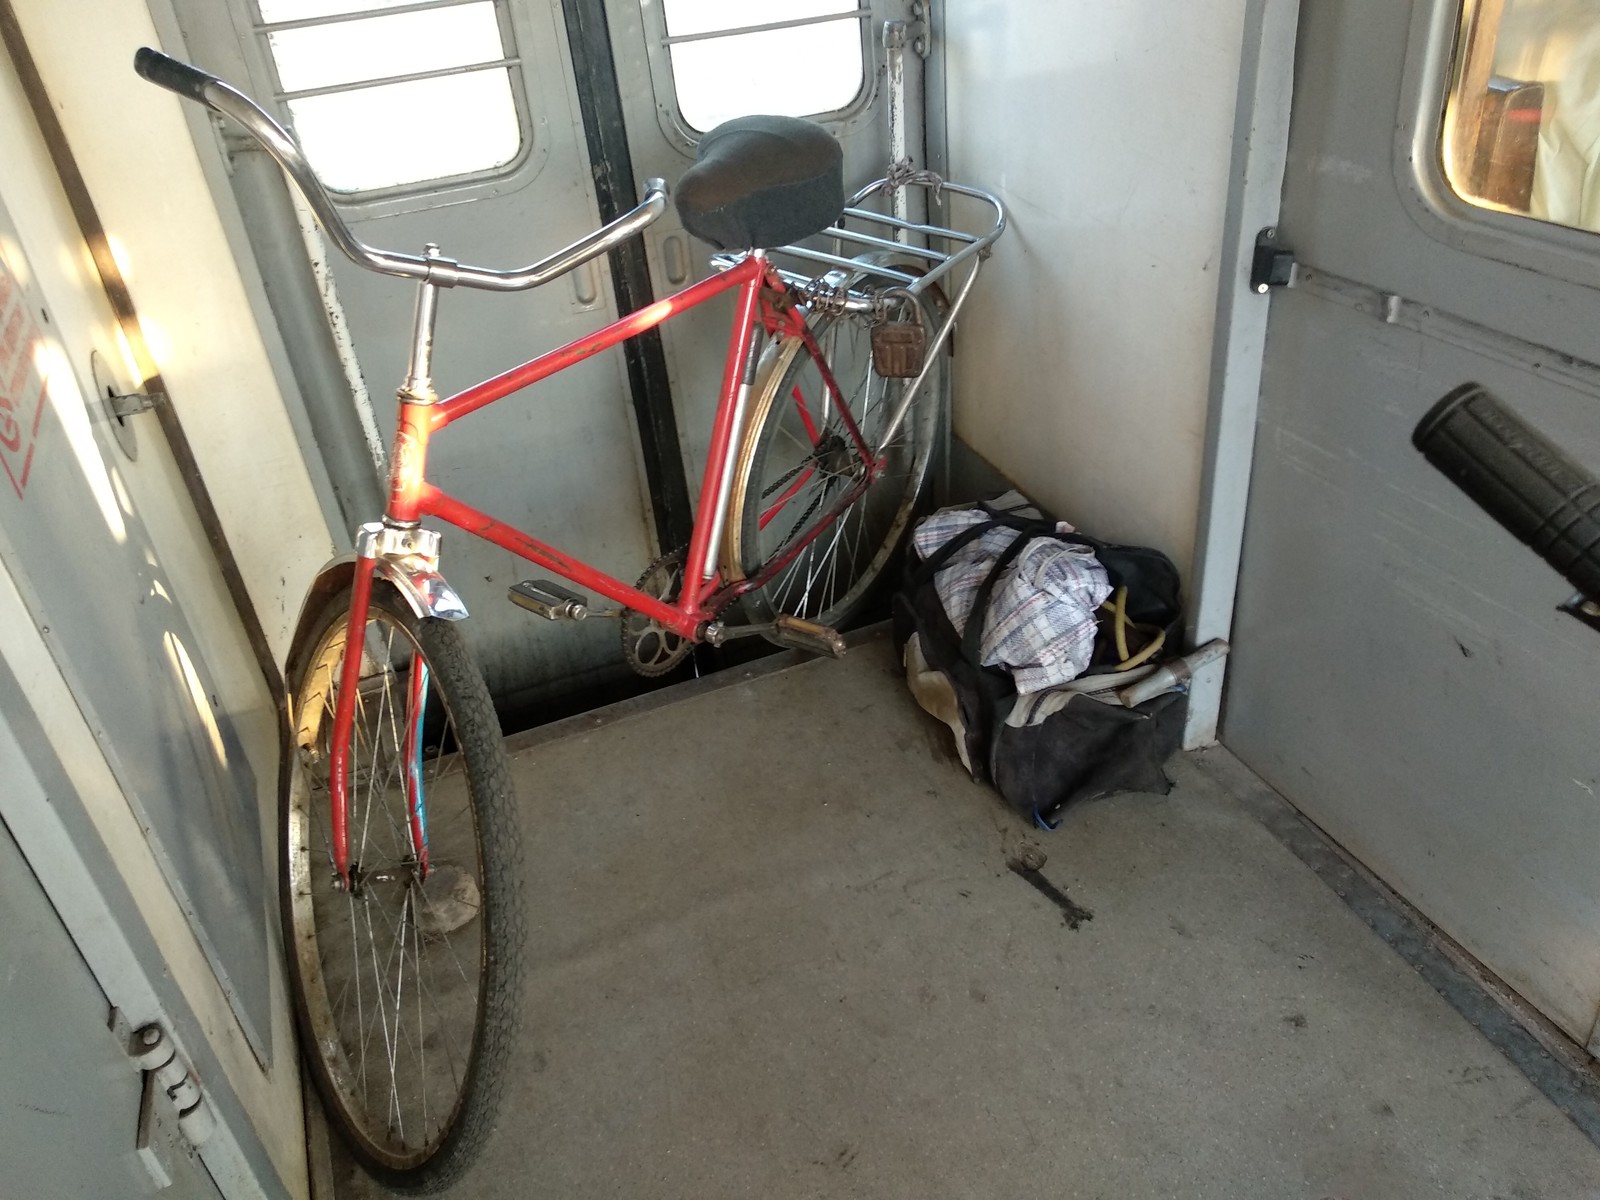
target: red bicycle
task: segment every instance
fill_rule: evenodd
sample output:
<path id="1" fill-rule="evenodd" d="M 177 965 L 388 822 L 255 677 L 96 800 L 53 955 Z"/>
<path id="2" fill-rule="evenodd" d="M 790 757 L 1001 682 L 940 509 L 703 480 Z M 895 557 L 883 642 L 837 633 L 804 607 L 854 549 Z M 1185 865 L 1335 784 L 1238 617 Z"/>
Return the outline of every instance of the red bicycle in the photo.
<path id="1" fill-rule="evenodd" d="M 545 579 L 516 585 L 510 599 L 548 619 L 618 618 L 627 661 L 646 676 L 670 671 L 699 643 L 753 635 L 826 654 L 843 652 L 836 628 L 858 609 L 907 531 L 946 428 L 951 326 L 1006 218 L 998 200 L 982 191 L 899 169 L 845 202 L 840 148 L 822 127 L 795 118 L 743 117 L 708 133 L 678 189 L 685 229 L 723 249 L 715 276 L 446 399 L 436 395 L 430 373 L 439 290 L 459 286 L 509 292 L 539 286 L 635 235 L 666 209 L 666 185 L 653 179 L 636 209 L 543 261 L 513 271 L 473 267 L 444 258 L 432 244 L 419 257 L 367 247 L 352 234 L 290 134 L 244 94 L 190 65 L 142 48 L 134 61 L 141 76 L 228 117 L 259 141 L 300 189 L 331 241 L 361 267 L 419 281 L 409 368 L 400 389 L 384 516 L 356 532 L 356 554 L 328 563 L 309 589 L 285 671 L 289 732 L 283 778 L 281 908 L 302 1041 L 329 1114 L 364 1167 L 391 1186 L 429 1190 L 455 1178 L 490 1128 L 514 1028 L 523 939 L 517 876 L 519 846 L 508 763 L 487 689 L 453 625 L 467 610 L 439 571 L 440 533 L 420 523 L 430 517 L 496 543 L 583 590 Z M 655 560 L 631 586 L 439 490 L 425 476 L 430 439 L 457 420 L 687 310 L 732 293 L 737 307 L 689 546 Z M 987 220 L 978 234 L 915 221 L 904 214 L 909 189 L 964 195 Z M 859 207 L 877 192 L 894 197 L 889 215 Z M 617 606 L 596 611 L 588 591 Z"/>

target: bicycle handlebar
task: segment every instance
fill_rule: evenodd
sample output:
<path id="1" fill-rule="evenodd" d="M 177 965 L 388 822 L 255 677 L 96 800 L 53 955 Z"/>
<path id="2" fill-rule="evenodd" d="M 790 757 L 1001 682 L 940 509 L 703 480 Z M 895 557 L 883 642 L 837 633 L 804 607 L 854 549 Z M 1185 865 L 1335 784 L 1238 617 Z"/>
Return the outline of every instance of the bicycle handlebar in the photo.
<path id="1" fill-rule="evenodd" d="M 1468 383 L 1455 388 L 1432 407 L 1414 429 L 1413 444 L 1425 457 L 1506 529 L 1530 547 L 1586 597 L 1600 600 L 1600 482 L 1479 384 Z"/>
<path id="2" fill-rule="evenodd" d="M 666 210 L 668 191 L 663 179 L 646 180 L 646 197 L 632 210 L 559 251 L 525 267 L 501 270 L 467 265 L 442 257 L 409 255 L 368 246 L 355 236 L 308 162 L 295 137 L 250 98 L 213 75 L 146 46 L 135 53 L 134 68 L 141 77 L 180 96 L 199 103 L 234 121 L 261 145 L 300 190 L 332 242 L 357 265 L 380 273 L 424 280 L 442 287 L 460 286 L 508 293 L 538 286 L 626 241 L 656 220 Z"/>

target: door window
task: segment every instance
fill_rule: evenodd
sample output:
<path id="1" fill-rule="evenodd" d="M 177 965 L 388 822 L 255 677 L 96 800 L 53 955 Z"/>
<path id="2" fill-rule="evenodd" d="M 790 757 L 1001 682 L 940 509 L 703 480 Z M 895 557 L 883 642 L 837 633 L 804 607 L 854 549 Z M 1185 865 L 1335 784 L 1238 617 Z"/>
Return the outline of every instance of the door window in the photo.
<path id="1" fill-rule="evenodd" d="M 1446 174 L 1455 192 L 1474 204 L 1580 229 L 1600 231 L 1600 25 L 1594 0 L 1466 0 L 1457 41 L 1452 86 L 1445 115 L 1442 150 Z"/>
<path id="2" fill-rule="evenodd" d="M 277 93 L 316 173 L 331 190 L 355 195 L 437 186 L 440 181 L 486 176 L 510 170 L 525 157 L 528 124 L 505 0 L 257 0 L 258 32 L 264 39 L 275 75 Z"/>
<path id="3" fill-rule="evenodd" d="M 667 79 L 656 79 L 657 96 L 669 100 L 685 132 L 702 133 L 733 117 L 757 112 L 791 116 L 824 116 L 850 110 L 865 92 L 865 29 L 871 12 L 854 0 L 775 0 L 756 6 L 745 0 L 662 0 L 665 30 L 660 42 L 668 51 Z"/>

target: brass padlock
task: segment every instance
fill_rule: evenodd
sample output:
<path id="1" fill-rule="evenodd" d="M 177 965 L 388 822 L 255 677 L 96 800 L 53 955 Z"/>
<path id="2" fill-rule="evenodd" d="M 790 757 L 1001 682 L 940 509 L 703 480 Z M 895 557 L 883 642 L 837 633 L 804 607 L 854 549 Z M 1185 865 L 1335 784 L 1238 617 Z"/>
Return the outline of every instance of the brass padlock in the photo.
<path id="1" fill-rule="evenodd" d="M 882 378 L 914 379 L 923 369 L 926 359 L 928 338 L 921 305 L 911 294 L 902 288 L 883 293 L 885 298 L 898 297 L 903 307 L 909 310 L 913 317 L 910 321 L 885 319 L 872 326 L 870 335 L 874 370 Z"/>

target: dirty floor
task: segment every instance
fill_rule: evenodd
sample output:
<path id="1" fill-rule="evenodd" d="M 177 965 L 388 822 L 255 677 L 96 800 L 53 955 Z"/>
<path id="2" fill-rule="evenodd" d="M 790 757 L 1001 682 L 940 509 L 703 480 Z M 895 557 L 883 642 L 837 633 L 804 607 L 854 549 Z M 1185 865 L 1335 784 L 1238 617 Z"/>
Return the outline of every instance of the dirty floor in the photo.
<path id="1" fill-rule="evenodd" d="M 881 638 L 845 658 L 706 682 L 514 739 L 512 748 L 525 819 L 532 940 L 523 1033 L 496 1137 L 453 1196 L 481 1198 L 916 1198 L 1451 1200 L 1590 1200 L 1600 1196 L 1600 1151 L 1215 780 L 1218 750 L 1175 761 L 1170 796 L 1125 795 L 1076 807 L 1056 833 L 1033 830 L 960 772 L 942 729 L 912 705 Z M 342 1200 L 382 1194 L 335 1159 Z M 1029 845 L 1045 856 L 1034 879 L 1007 867 Z"/>

